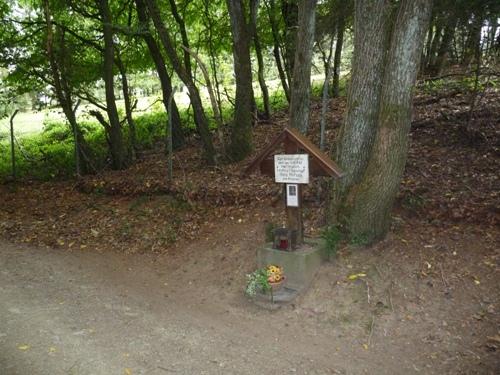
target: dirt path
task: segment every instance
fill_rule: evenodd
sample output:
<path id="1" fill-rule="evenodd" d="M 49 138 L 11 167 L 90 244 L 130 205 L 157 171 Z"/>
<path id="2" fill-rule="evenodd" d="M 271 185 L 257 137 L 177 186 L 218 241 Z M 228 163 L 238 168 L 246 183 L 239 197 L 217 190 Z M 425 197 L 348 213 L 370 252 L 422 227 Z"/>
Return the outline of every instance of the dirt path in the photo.
<path id="1" fill-rule="evenodd" d="M 463 317 L 472 315 L 477 301 L 463 295 L 456 300 L 437 297 L 441 303 L 436 309 L 428 308 L 434 301 L 428 297 L 425 302 L 412 300 L 412 291 L 401 285 L 388 300 L 381 301 L 383 279 L 373 273 L 371 299 L 367 307 L 365 283 L 345 282 L 345 273 L 356 271 L 367 259 L 366 254 L 341 256 L 336 264 L 325 265 L 308 294 L 299 298 L 296 303 L 276 311 L 265 311 L 253 305 L 242 294 L 245 273 L 250 270 L 261 229 L 258 224 L 225 223 L 196 243 L 182 243 L 173 253 L 160 256 L 86 252 L 72 252 L 0 243 L 0 373 L 5 375 L 20 374 L 294 374 L 390 374 L 495 373 L 499 368 L 496 353 L 484 350 L 483 341 L 475 346 L 474 336 L 484 331 L 493 336 L 498 326 L 497 295 L 489 296 L 493 311 L 482 314 L 481 329 L 471 328 Z M 385 275 L 384 260 L 374 249 L 375 268 Z M 498 281 L 498 273 L 483 277 L 483 283 Z M 458 315 L 453 315 L 456 302 L 463 307 Z M 427 291 L 419 291 L 419 295 L 425 300 Z M 401 302 L 403 293 L 409 301 Z M 372 313 L 381 308 L 383 313 Z"/>

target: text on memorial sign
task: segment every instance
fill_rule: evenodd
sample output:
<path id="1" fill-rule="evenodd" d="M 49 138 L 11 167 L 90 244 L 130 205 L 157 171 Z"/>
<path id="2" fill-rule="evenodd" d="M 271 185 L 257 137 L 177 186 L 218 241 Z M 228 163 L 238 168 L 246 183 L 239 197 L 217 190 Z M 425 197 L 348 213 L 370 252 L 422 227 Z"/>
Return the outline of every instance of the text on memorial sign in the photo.
<path id="1" fill-rule="evenodd" d="M 278 183 L 286 183 L 305 184 L 309 183 L 309 165 L 308 154 L 281 154 L 279 155 L 274 155 L 275 181 Z"/>

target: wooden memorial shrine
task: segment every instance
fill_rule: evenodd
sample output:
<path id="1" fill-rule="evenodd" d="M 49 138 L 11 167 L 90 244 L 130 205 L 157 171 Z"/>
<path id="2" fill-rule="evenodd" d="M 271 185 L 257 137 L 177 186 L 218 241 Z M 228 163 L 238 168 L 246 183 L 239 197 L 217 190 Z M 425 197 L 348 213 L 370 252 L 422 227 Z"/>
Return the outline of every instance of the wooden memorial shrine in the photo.
<path id="1" fill-rule="evenodd" d="M 286 228 L 281 228 L 275 231 L 273 248 L 290 251 L 303 244 L 302 197 L 303 185 L 308 184 L 310 176 L 328 176 L 339 179 L 342 175 L 340 167 L 308 139 L 296 129 L 287 127 L 259 153 L 257 157 L 249 164 L 244 172 L 247 176 L 258 169 L 263 174 L 275 178 L 275 182 L 285 184 L 286 222 Z"/>

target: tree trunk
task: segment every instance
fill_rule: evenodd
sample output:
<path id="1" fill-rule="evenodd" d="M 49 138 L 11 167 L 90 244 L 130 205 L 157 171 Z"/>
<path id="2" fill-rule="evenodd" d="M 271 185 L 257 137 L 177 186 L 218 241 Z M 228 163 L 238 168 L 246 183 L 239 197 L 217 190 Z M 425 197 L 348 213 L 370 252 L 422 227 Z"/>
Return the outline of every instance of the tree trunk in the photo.
<path id="1" fill-rule="evenodd" d="M 193 108 L 194 118 L 198 133 L 204 146 L 204 157 L 209 164 L 214 164 L 215 160 L 215 150 L 212 141 L 211 135 L 208 126 L 208 122 L 203 107 L 201 97 L 192 77 L 181 63 L 173 44 L 171 37 L 162 20 L 159 9 L 155 0 L 145 0 L 151 18 L 159 35 L 161 42 L 171 62 L 174 69 L 179 77 L 183 82 L 188 90 L 190 96 L 190 100 Z"/>
<path id="2" fill-rule="evenodd" d="M 390 226 L 390 216 L 392 208 L 404 170 L 408 148 L 408 135 L 410 127 L 413 91 L 417 75 L 420 57 L 431 8 L 431 0 L 411 0 L 400 3 L 396 20 L 392 33 L 391 42 L 388 54 L 381 94 L 379 109 L 377 114 L 378 124 L 378 129 L 369 163 L 360 182 L 352 191 L 348 200 L 349 204 L 346 220 L 352 237 L 367 243 L 380 239 L 386 234 Z"/>
<path id="3" fill-rule="evenodd" d="M 245 5 L 245 0 L 227 0 L 230 17 L 233 45 L 234 70 L 236 82 L 236 87 L 235 110 L 231 134 L 231 143 L 228 149 L 229 156 L 232 160 L 237 161 L 241 160 L 249 154 L 252 148 L 252 133 L 253 117 L 252 112 L 254 100 L 253 96 L 252 75 L 250 56 L 251 26 L 247 23 L 245 14 L 249 11 Z M 250 3 L 248 9 L 253 5 Z"/>
<path id="4" fill-rule="evenodd" d="M 299 25 L 291 91 L 290 118 L 290 126 L 298 129 L 303 133 L 307 132 L 309 123 L 309 114 L 311 83 L 311 67 L 315 28 L 315 16 L 316 0 L 301 0 L 299 3 Z"/>
<path id="5" fill-rule="evenodd" d="M 171 107 L 172 131 L 172 138 L 173 148 L 177 148 L 183 146 L 185 142 L 179 111 L 175 101 L 172 96 L 172 102 L 169 104 L 169 99 L 172 94 L 172 82 L 166 68 L 166 64 L 156 41 L 149 31 L 149 20 L 145 5 L 144 0 L 136 0 L 136 7 L 140 26 L 143 32 L 142 34 L 156 68 L 160 81 L 162 93 L 162 99 L 166 113 Z"/>
<path id="6" fill-rule="evenodd" d="M 252 13 L 252 28 L 255 50 L 257 58 L 258 66 L 258 76 L 259 84 L 261 89 L 264 108 L 264 119 L 268 120 L 270 117 L 270 112 L 269 94 L 264 75 L 264 68 L 265 70 L 264 62 L 260 40 L 257 30 L 257 7 Z"/>
<path id="7" fill-rule="evenodd" d="M 452 14 L 448 15 L 445 27 L 443 32 L 443 36 L 438 50 L 434 65 L 431 70 L 432 76 L 439 76 L 443 69 L 448 58 L 454 34 L 457 19 L 454 11 Z"/>
<path id="8" fill-rule="evenodd" d="M 345 26 L 345 16 L 343 13 L 337 23 L 337 38 L 334 57 L 333 71 L 332 94 L 333 97 L 339 97 L 340 91 L 340 81 L 341 61 L 342 51 L 344 38 Z"/>
<path id="9" fill-rule="evenodd" d="M 431 73 L 433 65 L 434 67 L 436 62 L 437 57 L 438 49 L 441 43 L 441 40 L 443 27 L 442 23 L 444 22 L 442 17 L 437 17 L 435 23 L 435 28 L 433 36 L 430 47 L 426 71 Z"/>
<path id="10" fill-rule="evenodd" d="M 107 113 L 109 121 L 109 132 L 110 148 L 112 160 L 112 165 L 114 169 L 123 169 L 125 166 L 125 150 L 121 126 L 115 99 L 114 90 L 114 74 L 113 70 L 114 64 L 114 49 L 112 23 L 111 15 L 108 2 L 107 0 L 99 0 L 99 11 L 102 21 L 104 45 L 103 60 L 103 78 L 105 86 L 105 93 L 107 109 Z"/>
<path id="11" fill-rule="evenodd" d="M 132 106 L 129 86 L 128 85 L 128 80 L 126 74 L 126 70 L 122 60 L 120 54 L 117 50 L 115 62 L 119 70 L 122 86 L 123 96 L 124 100 L 126 117 L 129 128 L 130 149 L 131 155 L 131 159 L 134 161 L 136 158 L 138 149 L 135 122 L 132 116 Z"/>
<path id="12" fill-rule="evenodd" d="M 10 127 L 10 136 L 11 158 L 11 171 L 13 181 L 15 182 L 17 173 L 16 172 L 16 164 L 15 149 L 14 128 L 14 119 L 17 114 L 19 111 L 19 109 L 16 109 L 10 117 L 9 121 Z"/>
<path id="13" fill-rule="evenodd" d="M 53 82 L 54 91 L 61 107 L 70 125 L 74 139 L 74 150 L 76 175 L 79 177 L 84 173 L 88 172 L 88 168 L 89 164 L 86 152 L 89 148 L 78 125 L 75 112 L 73 110 L 72 98 L 70 86 L 65 78 L 65 73 L 64 66 L 61 68 L 54 50 L 54 39 L 52 17 L 50 11 L 49 0 L 44 0 L 44 14 L 47 28 L 46 41 L 46 50 Z M 61 30 L 60 47 L 61 52 L 65 50 L 64 34 Z M 63 55 L 60 59 L 64 65 L 65 56 Z"/>
<path id="14" fill-rule="evenodd" d="M 483 15 L 478 12 L 477 14 L 474 14 L 472 21 L 468 28 L 468 32 L 467 39 L 465 47 L 463 64 L 468 67 L 471 67 L 474 63 L 475 58 L 477 49 L 480 48 L 481 42 L 481 30 L 483 22 Z"/>
<path id="15" fill-rule="evenodd" d="M 386 0 L 360 0 L 355 2 L 354 37 L 354 52 L 352 62 L 351 79 L 347 99 L 347 113 L 340 131 L 336 159 L 344 171 L 343 179 L 335 183 L 333 198 L 336 215 L 343 216 L 342 208 L 345 204 L 344 200 L 347 196 L 350 188 L 360 181 L 368 163 L 376 133 L 378 108 L 380 104 L 380 93 L 384 63 L 384 53 L 388 40 L 388 20 L 390 13 L 390 3 Z"/>
<path id="16" fill-rule="evenodd" d="M 289 83 L 282 61 L 281 56 L 280 41 L 277 23 L 276 22 L 276 9 L 274 0 L 270 0 L 268 7 L 268 13 L 270 25 L 272 33 L 273 41 L 273 54 L 275 58 L 277 68 L 280 79 L 287 101 L 290 103 L 290 94 Z"/>
<path id="17" fill-rule="evenodd" d="M 218 109 L 218 113 L 222 113 L 222 100 L 221 96 L 220 83 L 218 73 L 218 69 L 217 56 L 216 52 L 214 48 L 214 40 L 213 31 L 214 23 L 212 19 L 209 11 L 210 7 L 210 0 L 204 0 L 204 13 L 207 31 L 208 35 L 207 36 L 207 50 L 209 57 L 210 66 L 213 77 L 216 96 Z M 223 129 L 218 129 L 218 134 L 223 134 Z M 221 114 L 221 118 L 223 122 L 223 120 Z"/>
<path id="18" fill-rule="evenodd" d="M 299 25 L 299 9 L 298 2 L 308 2 L 311 0 L 281 0 L 281 10 L 283 19 L 285 24 L 284 35 L 284 53 L 285 71 L 290 87 L 292 84 L 292 75 L 294 68 L 297 44 L 297 37 Z"/>

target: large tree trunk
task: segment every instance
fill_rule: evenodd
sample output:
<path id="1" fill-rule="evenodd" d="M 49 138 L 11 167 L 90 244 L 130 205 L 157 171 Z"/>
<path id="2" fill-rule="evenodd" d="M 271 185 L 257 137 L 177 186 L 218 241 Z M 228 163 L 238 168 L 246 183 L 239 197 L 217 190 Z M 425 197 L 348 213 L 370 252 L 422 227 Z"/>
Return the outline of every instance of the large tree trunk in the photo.
<path id="1" fill-rule="evenodd" d="M 400 3 L 395 24 L 392 33 L 381 92 L 380 104 L 376 115 L 378 127 L 369 162 L 360 181 L 351 191 L 347 200 L 348 204 L 343 213 L 351 235 L 367 243 L 380 239 L 386 234 L 390 226 L 390 215 L 405 167 L 408 148 L 408 135 L 410 127 L 413 92 L 417 74 L 421 52 L 430 14 L 431 0 L 409 0 Z M 345 171 L 350 167 L 346 163 Z"/>
<path id="2" fill-rule="evenodd" d="M 125 158 L 126 154 L 123 139 L 122 131 L 114 94 L 114 74 L 113 70 L 114 64 L 114 49 L 112 23 L 108 0 L 99 0 L 99 12 L 101 17 L 104 43 L 103 62 L 103 78 L 105 86 L 105 93 L 107 109 L 107 113 L 109 122 L 109 133 L 110 149 L 112 160 L 112 165 L 114 169 L 121 169 L 125 167 Z"/>
<path id="3" fill-rule="evenodd" d="M 173 98 L 169 106 L 169 99 L 172 94 L 172 84 L 171 79 L 166 68 L 166 64 L 156 41 L 149 31 L 149 19 L 144 1 L 145 0 L 136 0 L 136 7 L 140 26 L 143 32 L 142 35 L 150 53 L 152 59 L 155 65 L 160 81 L 162 93 L 162 99 L 166 113 L 171 108 L 172 130 L 172 138 L 173 148 L 177 148 L 183 146 L 185 142 L 179 111 L 175 101 Z"/>
<path id="4" fill-rule="evenodd" d="M 204 146 L 204 157 L 209 164 L 215 163 L 215 150 L 212 142 L 212 138 L 208 126 L 208 121 L 204 111 L 201 98 L 192 76 L 182 64 L 175 50 L 171 37 L 162 20 L 159 9 L 155 0 L 145 0 L 151 18 L 159 35 L 161 42 L 171 62 L 174 69 L 179 77 L 187 87 L 190 96 L 190 100 L 193 108 L 194 118 L 198 133 Z"/>
<path id="5" fill-rule="evenodd" d="M 301 0 L 299 3 L 299 25 L 292 82 L 291 93 L 290 116 L 290 123 L 291 127 L 297 128 L 303 133 L 307 132 L 309 123 L 309 112 L 311 84 L 311 67 L 315 28 L 315 16 L 316 0 Z"/>
<path id="6" fill-rule="evenodd" d="M 380 91 L 382 84 L 384 61 L 384 52 L 388 39 L 388 18 L 390 14 L 390 3 L 386 0 L 360 0 L 355 2 L 354 37 L 354 53 L 352 62 L 351 79 L 349 86 L 347 100 L 347 113 L 340 131 L 336 159 L 344 171 L 344 176 L 335 186 L 333 198 L 336 209 L 335 215 L 342 215 L 342 207 L 351 187 L 360 181 L 368 163 L 376 133 L 378 109 L 380 104 Z"/>
<path id="7" fill-rule="evenodd" d="M 248 6 L 245 6 L 245 0 L 227 0 L 230 17 L 233 43 L 233 47 L 234 68 L 236 83 L 236 92 L 234 117 L 231 134 L 231 143 L 228 150 L 230 159 L 237 161 L 241 160 L 249 154 L 252 148 L 253 102 L 252 74 L 250 56 L 251 26 L 246 20 L 246 14 L 249 14 L 250 9 L 253 5 L 253 0 L 248 0 Z"/>

